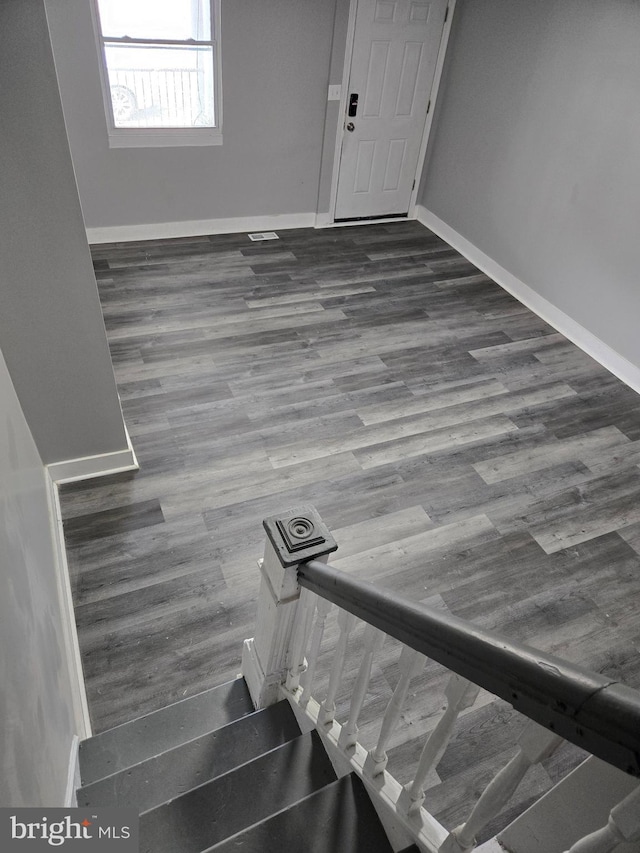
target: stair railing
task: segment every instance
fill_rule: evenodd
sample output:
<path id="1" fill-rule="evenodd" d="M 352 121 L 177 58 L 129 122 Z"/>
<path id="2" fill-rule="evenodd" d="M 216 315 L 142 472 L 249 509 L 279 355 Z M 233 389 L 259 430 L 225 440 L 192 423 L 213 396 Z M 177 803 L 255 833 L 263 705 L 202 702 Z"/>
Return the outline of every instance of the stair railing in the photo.
<path id="1" fill-rule="evenodd" d="M 314 508 L 306 506 L 263 521 L 267 533 L 255 637 L 244 642 L 242 670 L 256 708 L 264 707 L 286 696 L 318 730 L 333 759 L 358 773 L 371 793 L 388 830 L 404 842 L 409 838 L 429 853 L 465 853 L 475 848 L 477 835 L 506 804 L 529 769 L 549 756 L 566 739 L 636 778 L 640 776 L 640 693 L 619 683 L 422 604 L 415 603 L 326 565 L 329 554 L 338 547 Z M 503 699 L 528 718 L 515 755 L 487 786 L 464 823 L 449 832 L 425 809 L 425 784 L 445 752 L 460 713 L 474 704 L 481 687 Z M 387 772 L 387 749 L 403 709 L 412 679 L 421 672 L 428 657 L 452 671 L 445 692 L 446 708 L 424 744 L 414 778 L 404 787 Z M 358 740 L 358 722 L 369 685 L 373 661 L 387 634 L 404 644 L 399 659 L 400 678 L 382 719 L 376 746 L 367 751 Z M 640 786 L 612 810 L 607 826 L 575 842 L 569 853 L 607 853 L 623 841 L 640 840 Z M 365 622 L 362 659 L 351 697 L 348 718 L 341 724 L 335 719 L 336 701 L 343 676 L 347 648 L 358 619 Z M 336 605 L 339 634 L 324 699 L 313 697 L 313 683 L 327 617 L 332 605 Z"/>

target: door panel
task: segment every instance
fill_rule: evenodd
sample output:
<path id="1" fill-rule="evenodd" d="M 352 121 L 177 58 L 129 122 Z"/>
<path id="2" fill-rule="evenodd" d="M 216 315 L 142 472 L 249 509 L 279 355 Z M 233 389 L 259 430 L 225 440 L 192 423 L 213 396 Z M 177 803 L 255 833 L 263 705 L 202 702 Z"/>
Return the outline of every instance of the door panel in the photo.
<path id="1" fill-rule="evenodd" d="M 395 112 L 395 117 L 410 117 L 415 109 L 415 99 L 419 73 L 424 44 L 420 42 L 406 42 L 404 50 L 404 55 L 397 96 Z"/>
<path id="2" fill-rule="evenodd" d="M 335 219 L 403 214 L 408 211 L 419 156 L 427 109 L 444 22 L 447 0 L 358 0 L 349 87 L 349 93 L 358 93 L 359 101 L 356 116 L 346 117 L 339 169 Z"/>
<path id="3" fill-rule="evenodd" d="M 386 167 L 382 187 L 383 191 L 395 191 L 399 188 L 402 171 L 402 167 L 405 160 L 406 144 L 405 140 L 395 139 L 397 140 L 391 140 L 389 148 Z"/>
<path id="4" fill-rule="evenodd" d="M 370 193 L 372 172 L 376 145 L 376 141 L 361 141 L 358 146 L 356 162 L 354 193 L 359 194 L 363 194 Z"/>

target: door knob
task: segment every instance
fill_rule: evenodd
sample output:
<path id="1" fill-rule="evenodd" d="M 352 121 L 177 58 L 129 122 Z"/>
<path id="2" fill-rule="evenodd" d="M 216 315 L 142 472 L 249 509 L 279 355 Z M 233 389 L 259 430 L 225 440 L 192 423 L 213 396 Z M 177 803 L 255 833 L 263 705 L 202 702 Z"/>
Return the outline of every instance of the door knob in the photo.
<path id="1" fill-rule="evenodd" d="M 349 132 L 353 132 L 355 130 L 355 126 L 353 122 L 349 122 L 348 124 L 347 122 L 346 128 Z"/>

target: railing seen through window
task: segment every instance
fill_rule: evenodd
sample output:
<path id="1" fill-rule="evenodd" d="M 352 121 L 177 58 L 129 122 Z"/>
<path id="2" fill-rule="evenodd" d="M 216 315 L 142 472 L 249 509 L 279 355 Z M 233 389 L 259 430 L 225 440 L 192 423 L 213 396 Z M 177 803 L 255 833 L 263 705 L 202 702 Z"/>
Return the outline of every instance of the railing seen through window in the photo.
<path id="1" fill-rule="evenodd" d="M 113 128 L 124 130 L 137 129 L 220 128 L 219 79 L 219 27 L 218 0 L 96 0 L 105 86 L 108 90 L 107 102 L 110 108 Z"/>

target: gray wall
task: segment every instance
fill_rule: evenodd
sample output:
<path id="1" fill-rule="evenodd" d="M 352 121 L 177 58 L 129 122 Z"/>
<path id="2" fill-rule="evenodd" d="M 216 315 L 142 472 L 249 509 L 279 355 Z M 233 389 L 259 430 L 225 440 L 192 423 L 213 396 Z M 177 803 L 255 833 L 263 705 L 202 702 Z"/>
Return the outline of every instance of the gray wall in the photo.
<path id="1" fill-rule="evenodd" d="M 2 0 L 0 7 L 0 163 L 0 341 L 16 390 L 41 456 L 46 463 L 126 449 L 126 440 L 70 155 L 54 67 L 43 0 Z"/>
<path id="2" fill-rule="evenodd" d="M 327 97 L 335 0 L 222 0 L 222 35 L 224 138 L 223 146 L 194 148 L 108 149 L 96 50 L 87 0 L 46 0 L 74 164 L 87 227 L 98 227 L 275 214 L 310 213 L 316 210 Z"/>
<path id="3" fill-rule="evenodd" d="M 0 352 L 0 781 L 0 807 L 21 806 L 63 806 L 74 728 L 71 691 L 66 663 L 60 609 L 58 603 L 54 558 L 43 466 L 22 412 L 3 358 Z"/>
<path id="4" fill-rule="evenodd" d="M 640 223 L 640 4 L 633 0 L 461 0 L 456 12 L 435 133 L 419 201 L 497 262 L 636 365 L 640 366 L 640 278 L 637 270 Z"/>

